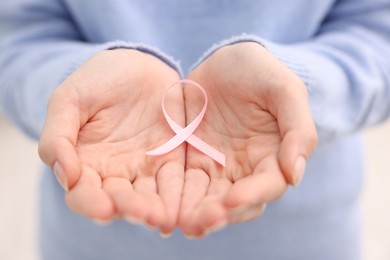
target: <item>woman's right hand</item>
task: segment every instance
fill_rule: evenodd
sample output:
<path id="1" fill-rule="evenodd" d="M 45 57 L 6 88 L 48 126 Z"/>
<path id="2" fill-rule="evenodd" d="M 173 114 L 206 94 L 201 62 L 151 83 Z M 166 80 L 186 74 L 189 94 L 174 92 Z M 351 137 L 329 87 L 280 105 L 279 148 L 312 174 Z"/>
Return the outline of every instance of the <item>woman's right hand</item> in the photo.
<path id="1" fill-rule="evenodd" d="M 106 222 L 115 217 L 143 223 L 149 226 L 160 228 L 161 232 L 167 234 L 171 232 L 177 224 L 184 176 L 185 152 L 184 145 L 166 155 L 159 157 L 152 157 L 145 155 L 146 151 L 153 149 L 172 137 L 173 133 L 167 124 L 161 111 L 161 99 L 166 87 L 180 79 L 178 73 L 163 62 L 151 55 L 134 50 L 119 49 L 99 52 L 87 61 L 69 77 L 53 92 L 48 105 L 46 122 L 40 139 L 39 154 L 43 161 L 54 170 L 57 178 L 66 191 L 66 203 L 71 210 L 99 222 Z M 178 123 L 184 126 L 185 120 L 183 94 L 181 88 L 176 88 L 168 93 L 167 100 L 172 99 L 169 115 Z"/>

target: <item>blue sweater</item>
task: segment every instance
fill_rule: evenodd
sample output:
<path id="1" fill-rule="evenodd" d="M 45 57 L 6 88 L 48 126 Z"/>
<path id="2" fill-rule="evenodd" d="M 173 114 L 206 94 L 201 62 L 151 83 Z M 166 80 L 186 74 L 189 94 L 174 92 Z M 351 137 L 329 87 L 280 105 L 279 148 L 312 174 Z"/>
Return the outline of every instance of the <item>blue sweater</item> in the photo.
<path id="1" fill-rule="evenodd" d="M 99 50 L 118 47 L 136 48 L 157 56 L 173 67 L 186 73 L 191 67 L 221 46 L 239 41 L 257 41 L 293 70 L 305 83 L 308 89 L 311 109 L 319 132 L 320 145 L 308 163 L 306 175 L 299 188 L 290 190 L 278 201 L 270 205 L 262 218 L 249 223 L 232 226 L 203 240 L 189 241 L 177 230 L 169 240 L 161 239 L 157 233 L 119 221 L 105 227 L 97 226 L 88 220 L 69 211 L 64 203 L 63 192 L 48 168 L 43 176 L 41 190 L 40 237 L 42 257 L 46 260 L 129 259 L 277 259 L 357 260 L 360 255 L 359 207 L 357 202 L 362 178 L 362 163 L 360 142 L 356 132 L 388 119 L 390 110 L 390 0 L 297 0 L 293 1 L 239 0 L 174 0 L 168 1 L 140 0 L 0 0 L 0 105 L 4 114 L 34 139 L 38 139 L 44 120 L 47 101 L 53 89 L 89 57 Z"/>

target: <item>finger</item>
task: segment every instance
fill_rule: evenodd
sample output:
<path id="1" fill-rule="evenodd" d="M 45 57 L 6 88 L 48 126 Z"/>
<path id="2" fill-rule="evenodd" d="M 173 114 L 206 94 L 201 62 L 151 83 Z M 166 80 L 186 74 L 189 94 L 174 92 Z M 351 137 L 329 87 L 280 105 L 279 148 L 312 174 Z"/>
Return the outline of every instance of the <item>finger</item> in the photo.
<path id="1" fill-rule="evenodd" d="M 189 233 L 192 225 L 191 220 L 191 216 L 196 207 L 199 203 L 205 196 L 207 192 L 209 186 L 210 180 L 209 176 L 202 170 L 198 169 L 190 169 L 185 172 L 185 178 L 182 196 L 182 200 L 181 204 L 179 220 L 179 225 L 183 233 Z"/>
<path id="2" fill-rule="evenodd" d="M 227 178 L 222 177 L 220 178 L 216 177 L 218 178 L 210 178 L 210 183 L 209 187 L 207 191 L 207 195 L 211 196 L 216 195 L 221 197 L 224 196 L 227 191 L 231 188 L 232 184 L 232 182 Z"/>
<path id="3" fill-rule="evenodd" d="M 167 218 L 164 206 L 162 201 L 160 197 L 157 193 L 157 189 L 156 180 L 154 176 L 140 176 L 136 178 L 133 184 L 134 189 L 143 199 L 145 203 L 143 207 L 147 210 L 147 214 L 144 220 L 146 225 L 151 228 L 159 227 L 163 225 Z"/>
<path id="4" fill-rule="evenodd" d="M 115 177 L 106 178 L 103 182 L 103 189 L 113 201 L 115 208 L 116 214 L 121 217 L 134 224 L 139 224 L 143 223 L 146 218 L 148 213 L 147 202 L 144 196 L 134 191 L 133 187 L 130 181 L 124 178 Z"/>
<path id="5" fill-rule="evenodd" d="M 65 190 L 71 189 L 77 181 L 80 175 L 80 162 L 75 148 L 78 134 L 80 127 L 80 119 L 79 108 L 76 101 L 77 99 L 76 94 L 72 94 L 71 91 L 65 93 L 60 89 L 55 91 L 51 97 L 48 105 L 46 119 L 39 145 L 39 154 L 43 162 L 54 169 L 58 180 Z M 56 162 L 57 162 L 56 167 L 54 167 Z"/>
<path id="6" fill-rule="evenodd" d="M 214 231 L 214 232 L 223 228 L 228 224 L 228 217 L 226 208 L 223 205 L 223 201 L 222 196 L 213 195 L 211 196 L 206 196 L 197 206 L 192 213 L 188 218 L 186 229 L 182 229 L 186 236 L 190 238 L 200 238 Z"/>
<path id="7" fill-rule="evenodd" d="M 200 230 L 202 233 L 207 234 L 218 231 L 226 227 L 229 222 L 228 213 L 226 209 L 223 204 L 223 200 L 228 190 L 232 187 L 232 183 L 229 179 L 225 178 L 211 178 L 209 187 L 206 196 L 199 204 L 194 215 L 195 219 L 196 229 Z"/>
<path id="8" fill-rule="evenodd" d="M 224 203 L 227 208 L 232 209 L 248 208 L 252 206 L 269 202 L 277 199 L 287 190 L 287 184 L 285 179 L 279 168 L 276 160 L 270 157 L 264 159 L 264 161 L 255 168 L 254 173 L 235 182 L 225 196 Z"/>
<path id="9" fill-rule="evenodd" d="M 167 221 L 161 226 L 161 230 L 162 234 L 170 234 L 177 224 L 183 188 L 184 180 L 184 165 L 180 163 L 167 163 L 160 169 L 157 175 L 157 181 L 158 193 L 165 207 L 166 212 L 167 216 Z"/>
<path id="10" fill-rule="evenodd" d="M 207 192 L 206 196 L 199 201 L 199 202 L 187 217 L 187 224 L 185 230 L 185 234 L 190 237 L 201 237 L 211 232 L 214 232 L 223 228 L 228 224 L 227 213 L 226 209 L 223 205 L 223 198 L 227 191 L 231 187 L 232 183 L 228 179 L 224 178 L 211 178 L 209 186 Z"/>
<path id="11" fill-rule="evenodd" d="M 290 184 L 296 186 L 302 178 L 304 173 L 307 160 L 315 148 L 317 143 L 317 134 L 316 129 L 310 110 L 306 89 L 302 82 L 297 82 L 293 87 L 287 88 L 283 91 L 279 91 L 279 93 L 274 95 L 275 103 L 274 101 L 276 115 L 282 136 L 282 140 L 279 152 L 278 159 L 283 173 Z"/>
<path id="12" fill-rule="evenodd" d="M 82 166 L 82 172 L 78 181 L 71 190 L 67 192 L 65 197 L 67 205 L 70 209 L 79 214 L 85 216 L 94 220 L 106 222 L 112 218 L 114 213 L 114 206 L 111 200 L 105 192 L 101 188 L 102 183 L 100 177 L 97 172 L 86 166 Z"/>
<path id="13" fill-rule="evenodd" d="M 118 218 L 123 218 L 125 217 L 123 213 L 119 209 L 121 205 L 117 205 L 117 201 L 115 200 L 118 194 L 122 193 L 126 193 L 128 189 L 129 190 L 132 191 L 133 189 L 131 182 L 127 179 L 119 177 L 109 177 L 104 179 L 103 180 L 102 185 L 102 189 L 106 192 L 113 202 L 115 210 L 115 216 Z"/>
<path id="14" fill-rule="evenodd" d="M 267 204 L 265 204 L 261 203 L 250 207 L 248 208 L 244 208 L 233 210 L 230 211 L 229 216 L 229 223 L 233 224 L 237 224 L 250 221 L 259 218 L 264 212 Z"/>

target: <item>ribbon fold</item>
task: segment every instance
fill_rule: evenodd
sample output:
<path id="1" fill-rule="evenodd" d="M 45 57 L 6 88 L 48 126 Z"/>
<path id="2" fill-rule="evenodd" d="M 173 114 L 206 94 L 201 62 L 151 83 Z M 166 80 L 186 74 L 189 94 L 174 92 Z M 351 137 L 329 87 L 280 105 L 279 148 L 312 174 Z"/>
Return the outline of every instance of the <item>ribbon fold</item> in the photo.
<path id="1" fill-rule="evenodd" d="M 146 152 L 146 155 L 152 156 L 156 156 L 165 154 L 173 150 L 179 146 L 186 141 L 194 147 L 214 160 L 221 165 L 225 167 L 226 163 L 226 156 L 222 153 L 211 146 L 193 134 L 201 122 L 205 114 L 207 108 L 208 100 L 207 94 L 203 87 L 199 84 L 191 80 L 179 80 L 167 88 L 162 98 L 162 109 L 164 116 L 172 130 L 177 134 L 165 143 L 155 149 Z M 205 100 L 204 106 L 201 111 L 198 115 L 190 124 L 183 128 L 174 121 L 168 114 L 165 108 L 165 97 L 167 93 L 170 89 L 179 84 L 189 84 L 198 88 L 203 93 Z"/>

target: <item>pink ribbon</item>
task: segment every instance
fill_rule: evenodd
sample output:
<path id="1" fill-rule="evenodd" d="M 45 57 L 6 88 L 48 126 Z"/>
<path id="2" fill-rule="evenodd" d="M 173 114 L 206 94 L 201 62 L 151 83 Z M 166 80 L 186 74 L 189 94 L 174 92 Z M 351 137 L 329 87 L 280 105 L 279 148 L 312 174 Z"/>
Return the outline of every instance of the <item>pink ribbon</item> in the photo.
<path id="1" fill-rule="evenodd" d="M 176 82 L 167 88 L 162 98 L 162 110 L 165 117 L 169 125 L 176 135 L 162 145 L 153 150 L 146 152 L 147 155 L 154 156 L 162 155 L 167 153 L 173 150 L 179 146 L 186 141 L 194 147 L 208 156 L 220 164 L 225 167 L 226 161 L 225 155 L 214 148 L 193 134 L 194 132 L 201 122 L 205 114 L 207 107 L 208 100 L 207 95 L 205 91 L 201 85 L 193 81 L 189 80 L 181 80 Z M 178 84 L 189 84 L 198 88 L 203 93 L 205 100 L 204 106 L 198 116 L 187 126 L 183 128 L 175 122 L 168 114 L 165 108 L 165 97 L 167 92 L 173 87 Z"/>

